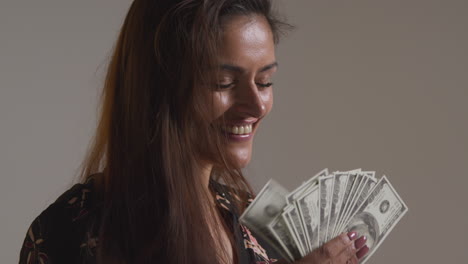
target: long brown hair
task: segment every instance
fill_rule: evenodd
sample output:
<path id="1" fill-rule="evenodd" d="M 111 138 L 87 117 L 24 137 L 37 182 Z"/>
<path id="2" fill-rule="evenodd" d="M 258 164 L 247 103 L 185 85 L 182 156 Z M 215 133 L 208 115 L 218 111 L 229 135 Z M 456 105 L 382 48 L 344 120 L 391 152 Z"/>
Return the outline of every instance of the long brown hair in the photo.
<path id="1" fill-rule="evenodd" d="M 102 198 L 103 204 L 99 229 L 98 262 L 103 263 L 219 263 L 223 249 L 213 250 L 216 246 L 206 220 L 219 212 L 207 205 L 207 196 L 200 181 L 200 164 L 207 159 L 214 164 L 210 177 L 232 187 L 241 201 L 236 204 L 240 212 L 246 207 L 246 194 L 252 190 L 240 171 L 226 153 L 224 140 L 218 131 L 221 124 L 213 124 L 210 115 L 211 91 L 206 84 L 214 83 L 207 71 L 217 64 L 217 52 L 221 37 L 224 20 L 237 15 L 262 15 L 269 21 L 276 44 L 286 23 L 280 21 L 273 12 L 271 2 L 266 0 L 135 0 L 131 5 L 122 27 L 109 64 L 102 94 L 101 114 L 96 133 L 87 157 L 83 163 L 81 175 L 83 182 L 94 174 L 100 172 L 95 180 L 96 190 Z"/>

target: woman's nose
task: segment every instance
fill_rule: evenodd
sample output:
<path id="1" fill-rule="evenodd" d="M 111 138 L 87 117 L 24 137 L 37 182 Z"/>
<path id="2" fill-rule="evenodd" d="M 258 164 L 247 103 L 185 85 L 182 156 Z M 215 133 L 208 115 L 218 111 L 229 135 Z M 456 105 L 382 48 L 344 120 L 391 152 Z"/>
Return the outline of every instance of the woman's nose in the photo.
<path id="1" fill-rule="evenodd" d="M 250 116 L 259 117 L 263 116 L 266 112 L 266 103 L 262 97 L 261 93 L 258 89 L 257 85 L 253 82 L 249 82 L 248 84 L 243 85 L 237 89 L 236 94 L 236 100 L 235 107 L 237 111 L 242 112 Z"/>

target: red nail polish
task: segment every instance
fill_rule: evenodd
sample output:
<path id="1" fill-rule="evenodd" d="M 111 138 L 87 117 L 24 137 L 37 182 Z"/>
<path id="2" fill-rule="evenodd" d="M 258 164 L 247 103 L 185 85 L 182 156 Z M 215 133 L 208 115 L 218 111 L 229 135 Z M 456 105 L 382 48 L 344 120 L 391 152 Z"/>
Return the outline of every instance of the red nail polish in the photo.
<path id="1" fill-rule="evenodd" d="M 352 240 L 356 238 L 357 234 L 356 232 L 350 232 L 347 234 L 350 240 Z"/>
<path id="2" fill-rule="evenodd" d="M 355 248 L 359 250 L 360 249 L 364 246 L 367 240 L 367 237 L 366 236 L 362 236 L 356 240 L 355 243 Z"/>
<path id="3" fill-rule="evenodd" d="M 356 253 L 356 257 L 359 259 L 360 259 L 366 255 L 368 253 L 369 249 L 366 244 L 365 246 L 364 246 Z"/>

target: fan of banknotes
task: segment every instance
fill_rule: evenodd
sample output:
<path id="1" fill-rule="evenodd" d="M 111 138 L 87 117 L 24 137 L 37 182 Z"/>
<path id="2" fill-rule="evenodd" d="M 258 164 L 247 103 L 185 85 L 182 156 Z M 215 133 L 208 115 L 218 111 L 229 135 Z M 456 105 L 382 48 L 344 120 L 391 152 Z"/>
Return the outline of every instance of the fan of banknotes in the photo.
<path id="1" fill-rule="evenodd" d="M 330 174 L 328 169 L 324 169 L 290 193 L 283 187 L 273 180 L 268 181 L 239 219 L 242 223 L 269 243 L 280 254 L 286 259 L 292 262 L 303 257 L 316 248 L 344 232 L 355 231 L 360 235 L 368 236 L 366 244 L 369 248 L 369 253 L 359 262 L 364 264 L 380 245 L 393 228 L 409 209 L 392 186 L 385 175 L 377 179 L 374 171 L 363 171 L 359 169 L 348 171 L 337 171 Z"/>

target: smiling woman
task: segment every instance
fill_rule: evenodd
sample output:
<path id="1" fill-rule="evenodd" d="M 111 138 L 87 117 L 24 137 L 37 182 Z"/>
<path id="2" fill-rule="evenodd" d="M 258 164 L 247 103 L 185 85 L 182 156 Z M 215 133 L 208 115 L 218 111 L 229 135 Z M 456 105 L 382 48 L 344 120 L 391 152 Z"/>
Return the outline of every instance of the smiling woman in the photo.
<path id="1" fill-rule="evenodd" d="M 20 263 L 267 263 L 276 261 L 275 252 L 237 221 L 243 211 L 253 195 L 241 169 L 250 163 L 254 136 L 262 120 L 271 110 L 273 103 L 272 78 L 278 67 L 275 55 L 275 47 L 282 29 L 290 26 L 274 17 L 270 0 L 135 0 L 130 7 L 110 62 L 102 95 L 101 116 L 92 147 L 83 165 L 82 181 L 68 190 L 34 220 L 27 233 L 20 255 Z M 305 263 L 345 263 L 356 260 L 352 237 L 340 236 L 323 250 L 313 253 Z M 323 258 L 320 252 L 328 253 Z"/>
<path id="2" fill-rule="evenodd" d="M 253 137 L 261 121 L 271 110 L 273 103 L 273 93 L 271 79 L 277 68 L 273 38 L 270 26 L 266 18 L 260 15 L 230 17 L 229 21 L 223 23 L 223 31 L 219 53 L 219 66 L 217 70 L 218 88 L 213 93 L 214 116 L 215 122 L 222 124 L 223 135 L 227 137 L 227 147 L 228 153 L 235 158 L 236 166 L 241 168 L 246 166 L 250 160 L 252 152 Z"/>
<path id="3" fill-rule="evenodd" d="M 34 220 L 28 231 L 21 251 L 20 263 L 241 263 L 270 262 L 276 260 L 275 252 L 238 222 L 238 217 L 248 204 L 252 192 L 241 171 L 251 160 L 253 139 L 261 121 L 271 110 L 273 101 L 272 78 L 277 68 L 275 49 L 282 29 L 290 26 L 277 19 L 268 0 L 135 0 L 129 9 L 109 65 L 102 96 L 101 116 L 92 147 L 83 165 L 82 181 L 67 191 Z"/>

